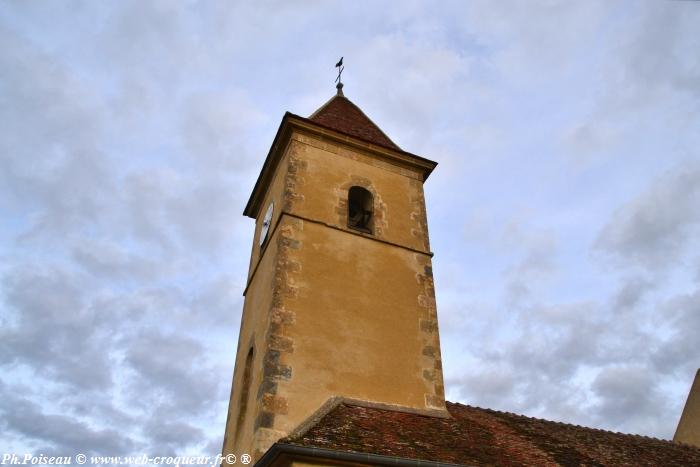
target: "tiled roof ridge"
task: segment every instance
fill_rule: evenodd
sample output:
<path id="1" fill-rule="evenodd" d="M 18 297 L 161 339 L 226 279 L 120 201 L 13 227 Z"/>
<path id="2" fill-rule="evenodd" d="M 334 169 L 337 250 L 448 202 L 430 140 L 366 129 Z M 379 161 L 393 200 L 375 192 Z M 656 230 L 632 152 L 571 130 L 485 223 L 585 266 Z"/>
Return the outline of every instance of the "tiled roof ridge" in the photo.
<path id="1" fill-rule="evenodd" d="M 366 143 L 370 143 L 380 147 L 413 155 L 397 146 L 389 146 L 360 136 L 354 135 L 350 135 L 350 136 Z M 321 127 L 340 133 L 344 135 L 349 135 L 347 133 L 331 126 L 312 119 L 309 117 L 304 117 L 300 115 L 289 112 L 289 114 L 293 116 L 310 122 Z"/>
<path id="2" fill-rule="evenodd" d="M 376 128 L 389 142 L 393 144 L 396 148 L 401 149 L 370 117 L 358 106 L 348 98 L 343 95 L 340 96 L 335 96 L 344 99 L 364 116 L 369 122 L 373 124 Z"/>
<path id="3" fill-rule="evenodd" d="M 329 399 L 310 417 L 306 420 L 309 424 L 303 423 L 285 438 L 290 439 L 301 437 L 324 417 L 341 405 L 349 407 L 357 407 L 385 411 L 399 412 L 428 417 L 433 417 L 437 415 L 425 411 L 415 410 L 405 407 L 337 396 Z M 499 414 L 522 419 L 552 424 L 620 436 L 643 439 L 677 446 L 686 446 L 693 449 L 697 449 L 697 447 L 689 444 L 636 433 L 628 433 L 600 428 L 530 416 L 513 412 L 475 406 L 458 402 L 446 401 L 448 412 L 451 405 L 495 414 Z M 303 432 L 299 429 L 304 428 Z"/>
<path id="4" fill-rule="evenodd" d="M 333 411 L 339 406 L 343 404 L 343 397 L 334 396 L 326 400 L 322 405 L 303 421 L 286 436 L 280 442 L 291 441 L 303 437 L 306 433 L 323 419 L 327 415 Z"/>
<path id="5" fill-rule="evenodd" d="M 315 117 L 333 101 L 338 97 L 342 97 L 349 101 L 345 96 L 334 95 L 330 98 L 310 115 L 307 117 L 310 121 L 311 120 Z"/>
<path id="6" fill-rule="evenodd" d="M 418 409 L 400 405 L 349 398 L 341 397 L 339 405 L 344 405 L 350 407 L 357 407 L 397 412 L 429 417 L 448 418 L 452 418 L 448 411 L 446 411 L 435 409 Z"/>
<path id="7" fill-rule="evenodd" d="M 344 95 L 336 94 L 309 116 L 308 120 L 334 130 L 378 145 L 396 150 L 402 150 L 367 114 L 363 112 L 361 108 Z M 350 109 L 350 113 L 345 112 L 341 113 L 350 119 L 339 118 L 338 110 L 345 106 Z M 357 114 L 354 120 L 351 116 L 353 112 Z M 347 125 L 351 122 L 351 126 Z"/>
<path id="8" fill-rule="evenodd" d="M 334 399 L 334 405 L 300 437 L 279 441 L 285 444 L 368 455 L 385 455 L 422 462 L 429 459 L 441 463 L 466 463 L 483 467 L 497 465 L 511 466 L 520 465 L 634 465 L 645 466 L 674 465 L 700 465 L 700 449 L 694 446 L 648 436 L 618 432 L 469 405 L 457 402 L 446 402 L 447 409 L 452 415 L 447 419 L 419 416 L 369 404 L 364 401 L 338 399 Z"/>
<path id="9" fill-rule="evenodd" d="M 455 405 L 467 408 L 496 414 L 500 414 L 519 418 L 529 420 L 554 424 L 569 427 L 582 429 L 615 435 L 644 439 L 672 445 L 676 446 L 681 445 L 696 449 L 698 448 L 689 444 L 676 442 L 672 440 L 664 439 L 646 435 L 608 430 L 604 429 L 565 422 L 530 416 L 512 412 L 480 407 L 456 402 L 446 401 L 449 410 L 449 405 Z"/>
<path id="10" fill-rule="evenodd" d="M 444 411 L 431 409 L 419 409 L 393 404 L 350 398 L 339 396 L 333 396 L 328 399 L 316 410 L 285 437 L 284 440 L 292 441 L 303 436 L 326 416 L 340 406 L 355 407 L 394 412 L 403 413 L 427 417 L 433 417 L 447 419 L 452 418 L 448 411 Z"/>

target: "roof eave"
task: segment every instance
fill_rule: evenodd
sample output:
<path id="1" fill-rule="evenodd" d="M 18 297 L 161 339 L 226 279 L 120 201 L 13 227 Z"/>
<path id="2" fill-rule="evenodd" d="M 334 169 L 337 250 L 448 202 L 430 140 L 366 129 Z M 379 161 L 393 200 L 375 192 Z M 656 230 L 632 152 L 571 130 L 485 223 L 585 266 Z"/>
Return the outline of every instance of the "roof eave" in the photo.
<path id="1" fill-rule="evenodd" d="M 361 463 L 369 465 L 386 466 L 413 467 L 465 467 L 469 464 L 459 464 L 447 463 L 374 454 L 349 451 L 341 451 L 323 448 L 312 447 L 283 443 L 276 443 L 256 462 L 255 467 L 265 467 L 271 465 L 282 456 L 296 456 L 314 459 L 330 460 L 334 461 L 354 463 Z"/>

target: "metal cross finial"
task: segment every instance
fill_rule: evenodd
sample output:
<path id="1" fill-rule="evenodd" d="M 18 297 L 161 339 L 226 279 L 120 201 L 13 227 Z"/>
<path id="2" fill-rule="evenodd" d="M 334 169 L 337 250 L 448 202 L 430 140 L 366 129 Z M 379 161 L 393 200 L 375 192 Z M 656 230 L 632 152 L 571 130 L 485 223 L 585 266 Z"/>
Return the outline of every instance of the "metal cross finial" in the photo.
<path id="1" fill-rule="evenodd" d="M 339 69 L 337 78 L 336 78 L 335 82 L 337 83 L 336 87 L 338 91 L 338 95 L 343 95 L 342 89 L 343 85 L 343 84 L 341 80 L 341 75 L 344 69 L 343 62 L 343 57 L 341 57 L 339 61 L 336 63 L 335 67 Z"/>

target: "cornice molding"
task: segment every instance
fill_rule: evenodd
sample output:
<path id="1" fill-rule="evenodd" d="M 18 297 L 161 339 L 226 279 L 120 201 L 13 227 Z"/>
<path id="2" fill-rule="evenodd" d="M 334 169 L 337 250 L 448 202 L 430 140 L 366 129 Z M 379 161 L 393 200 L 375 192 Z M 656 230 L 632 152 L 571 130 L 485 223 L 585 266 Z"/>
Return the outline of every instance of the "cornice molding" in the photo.
<path id="1" fill-rule="evenodd" d="M 415 170 L 422 174 L 423 182 L 427 179 L 437 165 L 436 162 L 402 150 L 398 150 L 379 145 L 329 128 L 300 116 L 286 112 L 282 120 L 246 206 L 243 213 L 246 217 L 257 218 L 263 199 L 294 132 L 297 132 L 319 138 L 322 141 L 329 141 L 335 144 L 343 145 L 373 156 L 395 165 Z"/>

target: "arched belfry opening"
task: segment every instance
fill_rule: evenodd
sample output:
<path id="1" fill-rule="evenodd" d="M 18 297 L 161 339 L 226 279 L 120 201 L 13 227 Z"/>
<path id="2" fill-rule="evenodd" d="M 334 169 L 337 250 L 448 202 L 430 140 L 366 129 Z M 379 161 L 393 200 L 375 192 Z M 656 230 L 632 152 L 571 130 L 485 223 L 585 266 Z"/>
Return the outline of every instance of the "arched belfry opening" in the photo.
<path id="1" fill-rule="evenodd" d="M 373 194 L 364 188 L 359 186 L 354 186 L 349 189 L 348 196 L 348 227 L 365 233 L 372 234 L 373 200 Z"/>

